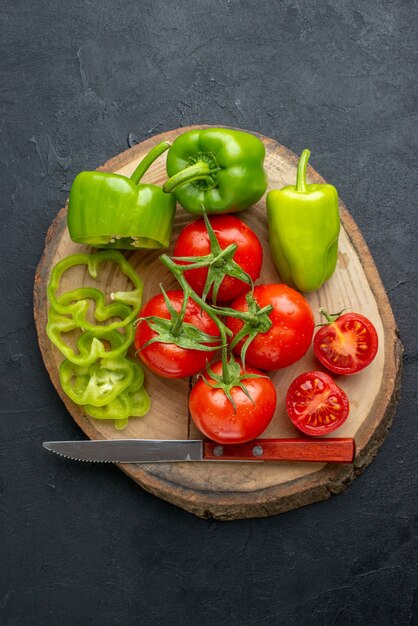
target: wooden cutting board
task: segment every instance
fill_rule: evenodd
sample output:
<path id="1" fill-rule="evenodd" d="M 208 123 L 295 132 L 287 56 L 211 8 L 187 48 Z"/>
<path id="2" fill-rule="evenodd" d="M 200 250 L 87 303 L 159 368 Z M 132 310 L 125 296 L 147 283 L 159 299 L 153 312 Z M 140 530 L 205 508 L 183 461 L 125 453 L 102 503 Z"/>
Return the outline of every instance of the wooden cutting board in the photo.
<path id="1" fill-rule="evenodd" d="M 351 406 L 350 418 L 333 436 L 355 437 L 357 451 L 354 465 L 310 463 L 177 463 L 134 465 L 120 465 L 121 469 L 148 491 L 199 516 L 226 520 L 273 515 L 326 498 L 343 490 L 374 458 L 390 427 L 399 396 L 402 347 L 389 302 L 369 250 L 359 230 L 344 205 L 340 203 L 342 226 L 339 243 L 339 259 L 335 274 L 320 290 L 307 296 L 318 324 L 320 305 L 332 312 L 346 308 L 364 314 L 375 324 L 379 337 L 379 350 L 374 362 L 366 369 L 353 377 L 339 377 L 338 383 L 348 394 Z M 90 439 L 137 438 L 156 439 L 201 438 L 187 414 L 190 380 L 164 380 L 146 370 L 145 382 L 153 406 L 147 416 L 130 420 L 128 428 L 119 432 L 114 429 L 113 423 L 91 419 L 62 392 L 59 382 L 59 365 L 63 357 L 46 336 L 47 309 L 46 288 L 51 268 L 64 256 L 93 249 L 71 242 L 66 225 L 66 207 L 58 213 L 47 234 L 44 252 L 35 275 L 34 310 L 40 348 L 53 384 L 74 419 Z M 292 437 L 299 436 L 285 412 L 285 395 L 291 381 L 300 373 L 318 368 L 311 348 L 303 359 L 291 367 L 271 374 L 279 397 L 274 417 L 264 437 Z M 136 251 L 125 254 L 144 281 L 144 303 L 159 291 L 160 281 L 167 288 L 176 287 L 175 281 L 159 261 L 159 252 Z M 260 136 L 266 147 L 266 167 L 269 179 L 268 189 L 294 184 L 298 159 L 294 154 L 270 138 Z M 258 235 L 264 247 L 264 263 L 259 283 L 281 282 L 269 254 L 265 196 L 256 205 L 239 215 Z M 99 169 L 129 176 L 146 153 L 161 140 L 171 141 L 190 128 L 181 128 L 155 136 L 112 159 Z M 166 178 L 164 156 L 151 166 L 143 181 L 161 185 Z M 104 268 L 101 288 L 109 292 L 128 285 L 111 271 Z M 85 279 L 83 268 L 75 268 L 68 277 L 65 289 L 78 287 Z M 178 206 L 172 241 L 192 216 Z M 308 182 L 325 182 L 318 173 L 308 167 Z"/>

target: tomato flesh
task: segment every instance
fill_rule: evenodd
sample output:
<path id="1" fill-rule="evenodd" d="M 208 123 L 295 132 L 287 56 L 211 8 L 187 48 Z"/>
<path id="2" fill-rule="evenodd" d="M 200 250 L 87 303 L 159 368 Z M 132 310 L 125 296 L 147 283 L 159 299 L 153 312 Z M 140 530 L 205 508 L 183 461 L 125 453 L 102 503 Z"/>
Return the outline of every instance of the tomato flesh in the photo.
<path id="1" fill-rule="evenodd" d="M 270 378 L 264 377 L 242 380 L 251 397 L 252 402 L 240 387 L 233 387 L 230 391 L 236 405 L 236 411 L 222 388 L 213 388 L 206 384 L 202 378 L 195 384 L 190 394 L 189 403 L 190 414 L 197 428 L 208 438 L 216 442 L 225 444 L 244 443 L 258 437 L 267 427 L 273 416 L 276 404 L 276 390 Z M 218 362 L 211 367 L 216 374 L 220 374 L 222 370 L 222 363 Z M 245 372 L 262 375 L 260 371 L 247 367 Z M 211 385 L 216 382 L 206 373 L 205 377 Z"/>
<path id="2" fill-rule="evenodd" d="M 286 409 L 291 420 L 296 427 L 307 435 L 320 436 L 333 432 L 345 422 L 349 414 L 349 400 L 345 393 L 332 379 L 329 375 L 318 371 L 304 373 L 297 377 L 290 386 L 286 398 Z"/>
<path id="3" fill-rule="evenodd" d="M 212 216 L 209 220 L 222 250 L 226 248 L 232 243 L 238 246 L 233 259 L 254 281 L 259 277 L 262 264 L 263 254 L 261 243 L 256 235 L 243 221 L 232 215 L 221 215 L 219 216 Z M 186 226 L 178 236 L 174 249 L 173 256 L 178 257 L 192 256 L 197 257 L 208 255 L 210 251 L 210 242 L 204 220 L 199 219 Z M 217 303 L 228 302 L 249 290 L 251 285 L 226 274 L 219 288 L 217 299 Z M 201 268 L 187 271 L 184 275 L 187 281 L 198 295 L 202 295 L 208 273 L 208 268 Z M 208 295 L 210 299 L 212 293 L 212 287 Z"/>
<path id="4" fill-rule="evenodd" d="M 184 348 L 172 343 L 155 342 L 145 347 L 143 346 L 150 340 L 157 336 L 156 332 L 150 328 L 147 322 L 143 320 L 137 326 L 134 343 L 139 359 L 153 372 L 163 377 L 170 378 L 178 378 L 190 376 L 205 369 L 207 361 L 212 357 L 212 352 Z M 213 336 L 219 336 L 219 331 L 214 321 L 193 301 L 189 299 L 184 317 L 184 321 Z M 154 316 L 170 320 L 170 314 L 161 293 L 150 299 L 139 313 L 139 318 Z M 183 300 L 183 290 L 170 290 L 167 294 L 173 307 L 177 312 L 181 311 Z"/>
<path id="5" fill-rule="evenodd" d="M 314 340 L 314 349 L 315 355 L 322 365 L 334 373 L 348 375 L 354 374 L 362 370 L 372 362 L 376 355 L 378 347 L 378 338 L 376 330 L 372 323 L 365 317 L 356 313 L 349 313 L 343 315 L 333 322 L 321 328 L 317 333 Z"/>

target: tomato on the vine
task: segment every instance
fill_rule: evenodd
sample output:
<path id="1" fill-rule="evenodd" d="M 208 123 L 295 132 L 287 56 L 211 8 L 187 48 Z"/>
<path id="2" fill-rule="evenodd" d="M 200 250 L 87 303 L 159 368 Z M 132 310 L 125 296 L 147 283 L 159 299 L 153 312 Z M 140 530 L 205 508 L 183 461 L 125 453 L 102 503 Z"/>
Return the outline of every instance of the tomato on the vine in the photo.
<path id="1" fill-rule="evenodd" d="M 189 399 L 189 407 L 191 416 L 196 426 L 205 436 L 214 441 L 225 444 L 243 443 L 258 437 L 267 427 L 273 416 L 276 404 L 276 390 L 271 380 L 256 369 L 246 368 L 245 372 L 240 366 L 241 374 L 255 374 L 259 376 L 255 378 L 247 378 L 242 381 L 250 397 L 250 399 L 240 386 L 233 386 L 230 391 L 235 407 L 233 405 L 223 389 L 214 387 L 209 385 L 216 385 L 216 381 L 207 373 L 193 386 Z M 222 372 L 222 364 L 220 360 L 212 366 L 212 371 L 219 376 Z M 204 377 L 209 384 L 204 381 Z"/>
<path id="2" fill-rule="evenodd" d="M 263 252 L 261 244 L 256 234 L 243 221 L 232 215 L 218 215 L 209 218 L 210 224 L 214 231 L 220 247 L 222 251 L 232 244 L 236 244 L 237 248 L 231 259 L 254 281 L 259 277 L 263 256 Z M 208 255 L 211 251 L 210 238 L 203 218 L 195 221 L 185 227 L 179 235 L 175 244 L 173 257 L 202 257 Z M 230 275 L 225 275 L 220 285 L 216 299 L 218 303 L 229 302 L 250 289 L 250 284 Z M 184 276 L 190 285 L 198 295 L 202 296 L 208 275 L 208 267 L 185 271 Z M 207 297 L 212 298 L 213 287 L 211 287 Z M 219 264 L 219 270 L 222 270 L 223 259 Z"/>
<path id="3" fill-rule="evenodd" d="M 376 355 L 378 347 L 378 336 L 375 328 L 369 319 L 359 313 L 348 313 L 337 316 L 329 315 L 321 309 L 329 322 L 316 333 L 314 340 L 314 352 L 316 357 L 324 367 L 337 374 L 346 375 L 352 375 L 362 370 L 372 362 Z"/>
<path id="4" fill-rule="evenodd" d="M 345 422 L 349 414 L 349 401 L 347 395 L 333 380 L 329 375 L 318 371 L 303 373 L 291 383 L 286 396 L 286 410 L 292 422 L 299 430 L 308 435 L 321 436 L 333 432 Z"/>
<path id="5" fill-rule="evenodd" d="M 252 366 L 262 370 L 272 370 L 289 366 L 299 360 L 307 351 L 311 343 L 314 329 L 314 319 L 309 303 L 300 293 L 284 284 L 268 284 L 254 286 L 254 298 L 260 308 L 270 305 L 274 308 L 269 315 L 272 325 L 268 331 L 258 333 L 250 343 L 246 352 L 245 362 Z M 226 324 L 235 337 L 243 327 L 243 322 L 233 317 L 227 317 Z M 243 294 L 229 306 L 236 311 L 248 311 L 248 304 L 246 298 Z M 239 356 L 246 339 L 242 339 L 233 350 Z"/>
<path id="6" fill-rule="evenodd" d="M 151 316 L 165 320 L 170 320 L 171 316 L 162 294 L 158 294 L 148 301 L 139 314 L 134 343 L 139 357 L 147 367 L 160 376 L 168 378 L 177 378 L 190 376 L 203 370 L 212 353 L 207 351 L 195 349 L 189 349 L 179 346 L 174 343 L 156 341 L 147 345 L 146 344 L 157 337 L 158 333 L 153 330 L 147 320 L 141 319 Z M 189 298 L 184 317 L 184 322 L 213 337 L 219 338 L 219 330 L 215 323 L 194 301 Z M 166 293 L 172 306 L 176 312 L 180 313 L 184 299 L 183 290 L 171 290 Z M 178 336 L 185 332 L 182 328 Z"/>

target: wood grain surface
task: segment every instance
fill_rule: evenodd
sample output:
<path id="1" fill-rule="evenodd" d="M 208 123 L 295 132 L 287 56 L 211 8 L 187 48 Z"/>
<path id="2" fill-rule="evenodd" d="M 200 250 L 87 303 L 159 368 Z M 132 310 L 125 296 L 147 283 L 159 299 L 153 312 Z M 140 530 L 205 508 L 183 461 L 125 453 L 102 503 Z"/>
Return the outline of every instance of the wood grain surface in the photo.
<path id="1" fill-rule="evenodd" d="M 388 300 L 372 258 L 363 237 L 344 205 L 340 203 L 342 226 L 339 244 L 339 258 L 336 273 L 320 290 L 307 296 L 318 324 L 320 305 L 333 312 L 346 308 L 366 315 L 375 325 L 379 338 L 379 350 L 376 358 L 370 366 L 355 376 L 338 378 L 338 383 L 349 396 L 352 411 L 347 421 L 334 435 L 355 438 L 356 456 L 353 464 L 289 463 L 175 463 L 119 466 L 146 490 L 201 517 L 211 517 L 224 520 L 272 515 L 327 498 L 330 494 L 340 492 L 371 462 L 389 430 L 399 396 L 402 345 Z M 34 297 L 34 312 L 40 348 L 52 382 L 72 416 L 90 439 L 135 438 L 175 439 L 196 438 L 200 436 L 191 422 L 187 409 L 190 380 L 163 380 L 146 370 L 145 385 L 151 396 L 152 408 L 147 416 L 130 420 L 129 426 L 124 431 L 116 431 L 111 422 L 91 419 L 63 393 L 59 383 L 58 368 L 63 357 L 46 336 L 47 308 L 46 287 L 51 269 L 56 262 L 68 255 L 92 249 L 71 242 L 66 225 L 66 208 L 62 208 L 48 231 L 44 252 L 36 273 Z M 319 368 L 311 348 L 305 357 L 291 367 L 273 373 L 271 377 L 277 389 L 278 401 L 274 417 L 264 437 L 296 437 L 298 433 L 287 417 L 284 404 L 286 391 L 291 381 L 302 372 Z M 159 261 L 160 252 L 136 251 L 125 254 L 144 281 L 144 302 L 158 292 L 161 281 L 167 289 L 175 287 L 175 281 Z M 298 158 L 294 154 L 270 138 L 260 136 L 266 147 L 266 167 L 269 178 L 268 189 L 294 183 Z M 269 255 L 266 209 L 264 196 L 255 206 L 239 215 L 258 235 L 264 247 L 264 263 L 259 283 L 278 282 L 279 277 Z M 116 172 L 129 176 L 146 153 L 161 140 L 172 141 L 189 127 L 166 132 L 151 138 L 110 160 L 99 170 Z M 127 283 L 110 268 L 104 267 L 99 286 L 106 291 L 127 287 Z M 145 175 L 143 181 L 161 184 L 166 179 L 164 155 Z M 87 282 L 83 268 L 76 268 L 69 273 L 63 285 L 64 290 Z M 184 225 L 192 220 L 192 216 L 178 206 L 172 241 Z M 325 182 L 313 169 L 308 167 L 308 182 Z"/>

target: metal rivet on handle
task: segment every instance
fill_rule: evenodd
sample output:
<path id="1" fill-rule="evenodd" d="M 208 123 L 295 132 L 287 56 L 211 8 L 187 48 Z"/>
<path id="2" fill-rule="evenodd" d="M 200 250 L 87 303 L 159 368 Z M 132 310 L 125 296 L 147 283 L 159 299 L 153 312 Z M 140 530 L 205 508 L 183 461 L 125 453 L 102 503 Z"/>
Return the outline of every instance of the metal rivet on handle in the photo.
<path id="1" fill-rule="evenodd" d="M 223 455 L 223 447 L 221 446 L 215 446 L 213 450 L 213 454 L 218 457 Z"/>
<path id="2" fill-rule="evenodd" d="M 255 446 L 252 451 L 254 456 L 262 456 L 263 452 L 263 448 L 260 446 Z"/>

